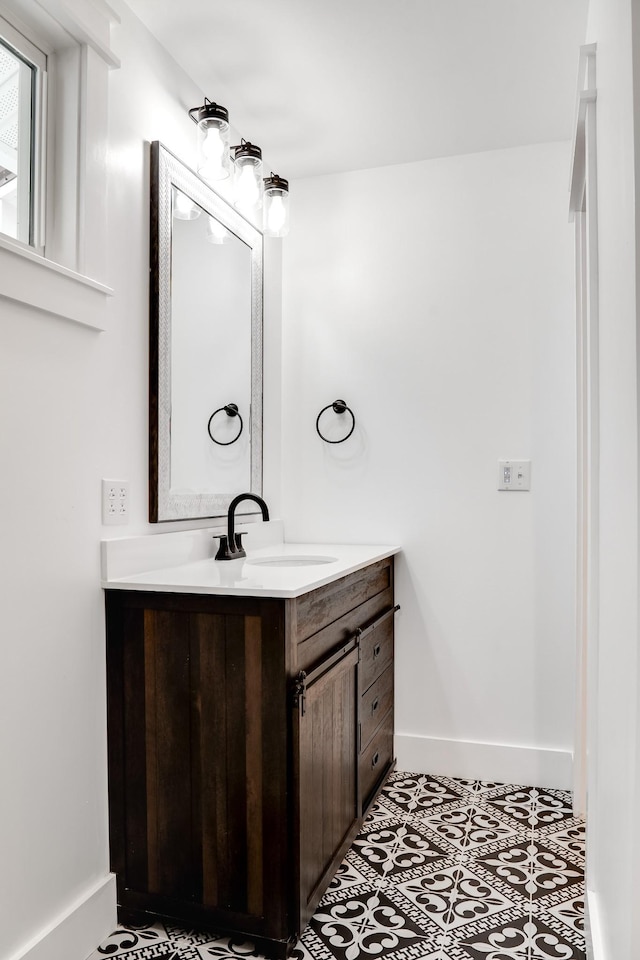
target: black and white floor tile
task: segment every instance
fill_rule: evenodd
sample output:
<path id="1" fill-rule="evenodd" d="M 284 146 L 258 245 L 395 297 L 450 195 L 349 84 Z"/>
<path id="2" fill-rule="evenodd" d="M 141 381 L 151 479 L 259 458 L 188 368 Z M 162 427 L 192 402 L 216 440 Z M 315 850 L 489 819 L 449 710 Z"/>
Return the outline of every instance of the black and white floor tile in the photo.
<path id="1" fill-rule="evenodd" d="M 390 779 L 297 946 L 293 960 L 584 960 L 584 823 L 573 815 L 569 793 L 563 791 L 396 772 Z M 89 960 L 117 957 L 126 960 L 220 960 L 259 956 L 251 943 L 160 923 L 143 927 L 118 927 Z"/>

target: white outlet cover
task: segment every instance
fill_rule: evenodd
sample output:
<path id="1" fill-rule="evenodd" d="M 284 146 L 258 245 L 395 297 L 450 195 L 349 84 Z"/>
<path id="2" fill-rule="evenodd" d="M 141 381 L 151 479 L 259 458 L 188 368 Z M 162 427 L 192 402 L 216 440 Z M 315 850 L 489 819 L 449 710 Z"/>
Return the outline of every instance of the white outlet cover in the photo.
<path id="1" fill-rule="evenodd" d="M 129 523 L 129 481 L 121 480 L 102 479 L 102 525 L 123 525 Z"/>

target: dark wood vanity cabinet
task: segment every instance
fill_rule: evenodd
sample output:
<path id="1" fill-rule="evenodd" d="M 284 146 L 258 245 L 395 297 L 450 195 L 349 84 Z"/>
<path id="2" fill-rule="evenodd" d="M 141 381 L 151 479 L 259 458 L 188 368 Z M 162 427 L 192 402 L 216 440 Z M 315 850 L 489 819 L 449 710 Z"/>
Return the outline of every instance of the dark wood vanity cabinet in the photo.
<path id="1" fill-rule="evenodd" d="M 268 955 L 285 956 L 293 947 L 359 829 L 367 809 L 393 765 L 393 558 L 386 559 L 292 600 L 115 590 L 106 590 L 111 861 L 117 877 L 119 910 L 122 919 L 168 918 L 182 924 L 236 933 L 253 939 Z"/>

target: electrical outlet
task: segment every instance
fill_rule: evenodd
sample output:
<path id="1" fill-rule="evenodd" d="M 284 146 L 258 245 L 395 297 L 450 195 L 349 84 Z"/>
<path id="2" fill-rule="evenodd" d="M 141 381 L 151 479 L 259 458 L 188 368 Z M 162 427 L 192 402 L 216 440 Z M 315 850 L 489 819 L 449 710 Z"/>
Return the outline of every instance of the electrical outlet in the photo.
<path id="1" fill-rule="evenodd" d="M 129 481 L 102 479 L 102 525 L 114 525 L 127 524 L 129 520 Z"/>

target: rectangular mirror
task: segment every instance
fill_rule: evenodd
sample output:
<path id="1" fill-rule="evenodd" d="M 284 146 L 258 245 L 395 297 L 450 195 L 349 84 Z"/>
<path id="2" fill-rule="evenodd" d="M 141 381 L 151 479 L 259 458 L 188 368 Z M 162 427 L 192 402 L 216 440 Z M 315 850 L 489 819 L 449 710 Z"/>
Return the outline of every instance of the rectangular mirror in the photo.
<path id="1" fill-rule="evenodd" d="M 262 493 L 262 287 L 263 235 L 158 141 L 151 144 L 150 390 L 150 518 L 151 522 L 224 516 L 233 497 L 240 492 Z"/>

